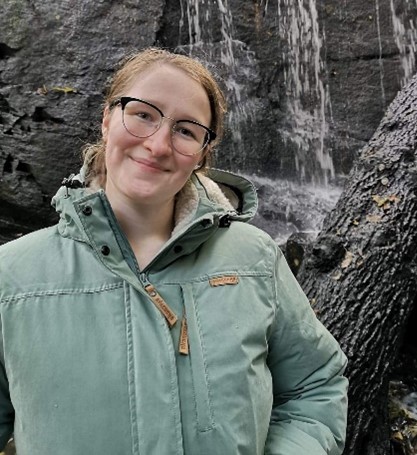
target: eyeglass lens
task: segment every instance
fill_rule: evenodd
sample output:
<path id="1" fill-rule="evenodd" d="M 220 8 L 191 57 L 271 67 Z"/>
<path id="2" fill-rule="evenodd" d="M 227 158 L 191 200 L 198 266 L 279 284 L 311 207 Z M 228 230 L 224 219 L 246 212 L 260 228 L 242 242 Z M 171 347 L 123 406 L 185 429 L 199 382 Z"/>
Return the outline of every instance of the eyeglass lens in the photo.
<path id="1" fill-rule="evenodd" d="M 123 122 L 126 130 L 134 136 L 143 138 L 148 137 L 155 133 L 161 126 L 163 118 L 158 110 L 151 106 L 141 101 L 131 100 L 125 106 L 123 113 Z M 207 145 L 209 138 L 206 129 L 202 126 L 189 121 L 179 121 L 174 123 L 172 130 L 172 146 L 180 153 L 186 155 L 193 155 L 198 153 Z"/>

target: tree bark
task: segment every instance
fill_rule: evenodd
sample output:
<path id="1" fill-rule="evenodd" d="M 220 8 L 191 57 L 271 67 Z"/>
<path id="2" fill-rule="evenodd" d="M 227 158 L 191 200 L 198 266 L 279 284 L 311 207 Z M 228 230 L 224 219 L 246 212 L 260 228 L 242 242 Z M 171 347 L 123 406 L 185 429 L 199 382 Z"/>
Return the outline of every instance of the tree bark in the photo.
<path id="1" fill-rule="evenodd" d="M 387 401 L 389 374 L 400 348 L 417 290 L 417 182 L 416 150 L 417 112 L 417 76 L 415 76 L 393 101 L 375 134 L 361 152 L 350 174 L 340 199 L 335 208 L 324 221 L 322 231 L 307 253 L 297 277 L 318 316 L 338 340 L 349 359 L 347 374 L 350 381 L 349 396 L 349 416 L 345 455 L 386 455 L 390 453 Z"/>

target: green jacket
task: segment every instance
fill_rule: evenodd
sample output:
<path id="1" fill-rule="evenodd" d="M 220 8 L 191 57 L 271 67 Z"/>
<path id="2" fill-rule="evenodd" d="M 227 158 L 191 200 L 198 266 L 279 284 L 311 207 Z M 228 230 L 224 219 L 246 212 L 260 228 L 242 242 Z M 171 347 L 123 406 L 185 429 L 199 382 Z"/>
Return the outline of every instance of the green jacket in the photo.
<path id="1" fill-rule="evenodd" d="M 236 210 L 224 202 L 225 197 L 211 180 L 194 175 L 180 202 L 183 211 L 172 236 L 154 260 L 141 272 L 103 191 L 93 192 L 80 188 L 61 188 L 53 201 L 60 216 L 59 224 L 23 237 L 0 247 L 0 451 L 14 431 L 18 455 L 318 455 L 342 453 L 346 422 L 346 379 L 342 376 L 346 359 L 335 340 L 317 319 L 274 241 L 265 233 L 246 223 L 256 211 L 256 197 L 252 185 L 242 178 L 219 171 L 211 171 L 211 178 L 233 189 L 239 203 Z"/>

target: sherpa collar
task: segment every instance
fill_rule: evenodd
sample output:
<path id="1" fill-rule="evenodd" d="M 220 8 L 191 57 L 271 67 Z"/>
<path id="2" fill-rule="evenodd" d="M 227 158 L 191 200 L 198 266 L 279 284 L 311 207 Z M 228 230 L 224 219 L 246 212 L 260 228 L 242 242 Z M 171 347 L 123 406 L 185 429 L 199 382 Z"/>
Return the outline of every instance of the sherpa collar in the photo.
<path id="1" fill-rule="evenodd" d="M 191 222 L 197 210 L 199 199 L 199 193 L 194 183 L 189 179 L 177 196 L 174 215 L 174 228 L 171 234 L 171 237 L 180 231 Z M 198 174 L 197 177 L 200 182 L 203 186 L 209 199 L 214 203 L 223 207 L 225 211 L 233 211 L 235 209 L 218 184 L 208 177 L 202 174 Z"/>

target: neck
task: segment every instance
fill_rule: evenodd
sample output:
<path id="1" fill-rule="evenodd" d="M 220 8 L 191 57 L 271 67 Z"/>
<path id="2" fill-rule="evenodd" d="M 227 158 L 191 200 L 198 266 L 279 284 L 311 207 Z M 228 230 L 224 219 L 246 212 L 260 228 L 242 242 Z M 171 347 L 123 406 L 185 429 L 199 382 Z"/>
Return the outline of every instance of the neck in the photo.
<path id="1" fill-rule="evenodd" d="M 107 194 L 108 198 L 117 219 L 133 250 L 140 268 L 143 269 L 153 258 L 170 237 L 174 226 L 174 198 L 156 206 L 152 205 L 132 203 L 131 201 L 116 197 L 111 194 Z"/>

